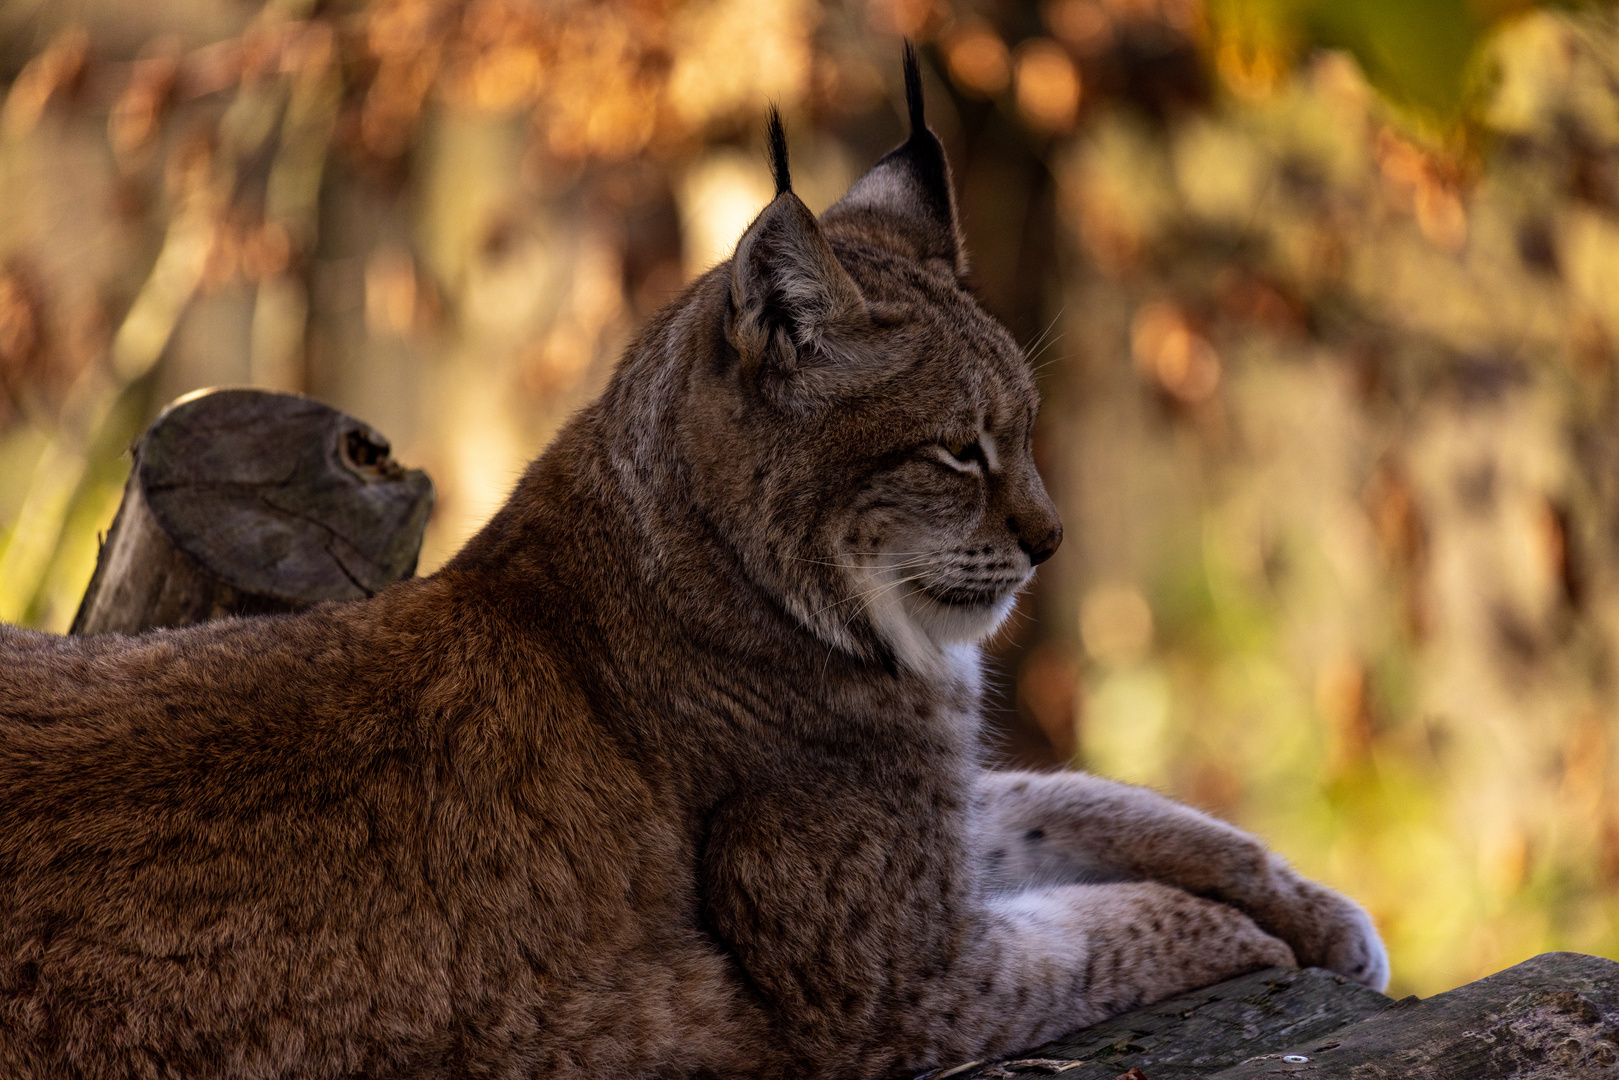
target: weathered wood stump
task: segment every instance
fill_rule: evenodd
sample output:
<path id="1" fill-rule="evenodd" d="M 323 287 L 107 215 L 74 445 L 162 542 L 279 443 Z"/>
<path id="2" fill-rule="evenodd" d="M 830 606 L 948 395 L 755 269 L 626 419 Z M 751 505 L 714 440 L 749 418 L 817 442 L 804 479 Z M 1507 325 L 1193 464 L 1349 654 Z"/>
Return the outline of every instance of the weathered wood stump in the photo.
<path id="1" fill-rule="evenodd" d="M 1277 1080 L 1287 1076 L 1322 1080 L 1581 1080 L 1619 1077 L 1619 962 L 1573 953 L 1547 953 L 1486 978 L 1433 997 L 1395 1001 L 1327 971 L 1273 968 L 1127 1013 L 1006 1060 L 974 1063 L 926 1075 L 925 1080 L 1027 1080 L 1059 1075 L 1065 1080 L 1194 1080 Z"/>
<path id="2" fill-rule="evenodd" d="M 96 569 L 71 628 L 71 634 L 137 633 L 150 628 L 182 626 L 226 615 L 292 612 L 321 601 L 363 598 L 414 572 L 424 529 L 433 504 L 433 486 L 424 471 L 404 469 L 390 458 L 388 441 L 368 425 L 327 406 L 296 395 L 229 388 L 187 396 L 167 407 L 134 447 L 134 463 L 117 516 L 99 552 Z"/>

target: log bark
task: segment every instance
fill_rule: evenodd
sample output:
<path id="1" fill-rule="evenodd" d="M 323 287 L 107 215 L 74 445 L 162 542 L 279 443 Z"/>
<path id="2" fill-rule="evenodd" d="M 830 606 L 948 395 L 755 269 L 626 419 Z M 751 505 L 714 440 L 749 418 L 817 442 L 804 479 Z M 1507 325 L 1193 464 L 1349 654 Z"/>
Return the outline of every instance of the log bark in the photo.
<path id="1" fill-rule="evenodd" d="M 320 601 L 363 598 L 414 572 L 424 529 L 433 504 L 433 488 L 424 471 L 406 469 L 392 460 L 388 441 L 368 425 L 335 409 L 296 395 L 246 389 L 227 389 L 186 396 L 165 409 L 134 447 L 134 463 L 116 519 L 99 552 L 96 569 L 69 633 L 137 633 L 151 628 L 183 626 L 223 616 L 297 611 Z"/>
<path id="2" fill-rule="evenodd" d="M 1412 996 L 1397 1002 L 1328 971 L 1272 968 L 1127 1013 L 1002 1061 L 976 1062 L 923 1075 L 915 1080 L 1032 1080 L 1057 1076 L 1070 1080 L 1274 1080 L 1293 1077 L 1321 1080 L 1590 1080 L 1619 1076 L 1619 962 L 1575 953 L 1547 953 L 1483 979 L 1422 1001 Z"/>
<path id="3" fill-rule="evenodd" d="M 1209 1075 L 1260 1054 L 1324 1036 L 1354 1022 L 1376 1015 L 1395 1004 L 1390 998 L 1333 973 L 1317 969 L 1271 968 L 1117 1016 L 1006 1060 L 974 1063 L 971 1067 L 944 1070 L 916 1080 L 1034 1080 L 1059 1074 L 1064 1080 L 1112 1080 L 1136 1068 L 1150 1080 L 1182 1080 Z"/>
<path id="4" fill-rule="evenodd" d="M 1619 963 L 1604 958 L 1565 952 L 1542 954 L 1499 973 L 1421 1001 L 1406 999 L 1388 1011 L 1320 1038 L 1285 1047 L 1216 1074 L 1219 1080 L 1267 1080 L 1285 1077 L 1310 1077 L 1324 1080 L 1610 1080 L 1619 1074 Z"/>

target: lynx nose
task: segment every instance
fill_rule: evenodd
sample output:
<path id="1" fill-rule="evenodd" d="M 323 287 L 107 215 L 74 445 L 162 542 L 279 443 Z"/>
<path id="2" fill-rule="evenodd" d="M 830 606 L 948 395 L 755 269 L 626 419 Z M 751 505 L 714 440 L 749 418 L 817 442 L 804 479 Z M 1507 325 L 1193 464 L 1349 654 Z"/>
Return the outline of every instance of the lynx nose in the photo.
<path id="1" fill-rule="evenodd" d="M 1020 536 L 1018 545 L 1028 554 L 1033 566 L 1038 566 L 1052 556 L 1060 545 L 1062 537 L 1062 530 L 1061 525 L 1057 524 L 1050 529 L 1042 539 L 1034 544 Z"/>
<path id="2" fill-rule="evenodd" d="M 1029 462 L 1025 473 L 1006 488 L 1004 509 L 1007 526 L 1018 545 L 1028 555 L 1032 566 L 1038 566 L 1054 554 L 1061 542 L 1063 531 L 1059 514 L 1037 473 Z"/>
<path id="3" fill-rule="evenodd" d="M 1019 547 L 1029 556 L 1032 566 L 1037 566 L 1050 558 L 1060 545 L 1063 533 L 1061 522 L 1052 518 L 1040 534 L 1032 539 L 1028 531 L 1014 519 L 1009 519 L 1008 524 L 1016 536 Z"/>

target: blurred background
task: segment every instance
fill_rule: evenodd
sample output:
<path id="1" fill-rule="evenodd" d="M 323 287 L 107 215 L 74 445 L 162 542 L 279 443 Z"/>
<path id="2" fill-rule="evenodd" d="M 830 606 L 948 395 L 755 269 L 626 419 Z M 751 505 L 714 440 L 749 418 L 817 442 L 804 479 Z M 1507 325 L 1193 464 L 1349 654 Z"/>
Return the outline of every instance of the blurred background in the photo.
<path id="1" fill-rule="evenodd" d="M 484 521 L 564 418 L 594 394 L 640 322 L 728 249 L 772 191 L 759 140 L 768 102 L 786 112 L 796 189 L 818 210 L 903 133 L 899 40 L 922 44 L 931 116 L 953 158 L 979 294 L 1035 356 L 1046 401 L 1036 450 L 1067 523 L 1067 541 L 996 645 L 995 733 L 1001 760 L 1047 766 L 1068 762 L 1154 786 L 1257 831 L 1305 870 L 1363 899 L 1390 941 L 1397 993 L 1434 993 L 1554 947 L 1619 956 L 1619 397 L 1619 19 L 1608 5 L 1551 7 L 1500 0 L 173 0 L 0 0 L 0 619 L 62 632 L 70 622 L 129 469 L 128 445 L 167 400 L 204 385 L 247 384 L 309 393 L 377 425 L 440 492 L 420 568 L 429 573 Z"/>

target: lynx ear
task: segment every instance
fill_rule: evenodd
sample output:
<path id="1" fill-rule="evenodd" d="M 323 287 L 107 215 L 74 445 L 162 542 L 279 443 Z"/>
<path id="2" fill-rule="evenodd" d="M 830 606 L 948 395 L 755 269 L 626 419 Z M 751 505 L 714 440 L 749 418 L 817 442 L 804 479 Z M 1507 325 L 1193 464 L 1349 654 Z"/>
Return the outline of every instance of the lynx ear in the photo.
<path id="1" fill-rule="evenodd" d="M 907 41 L 904 50 L 904 79 L 911 131 L 908 140 L 887 154 L 850 188 L 843 198 L 824 213 L 824 219 L 861 219 L 892 244 L 918 260 L 937 258 L 949 262 L 960 276 L 967 272 L 965 249 L 961 236 L 949 166 L 941 141 L 926 125 L 919 58 L 913 45 Z"/>
<path id="2" fill-rule="evenodd" d="M 744 370 L 773 382 L 832 383 L 841 381 L 837 374 L 861 352 L 861 337 L 870 324 L 866 305 L 858 287 L 838 261 L 815 216 L 791 190 L 780 118 L 771 110 L 772 163 L 778 195 L 749 226 L 739 242 L 731 264 L 732 319 L 727 334 L 741 356 Z"/>

